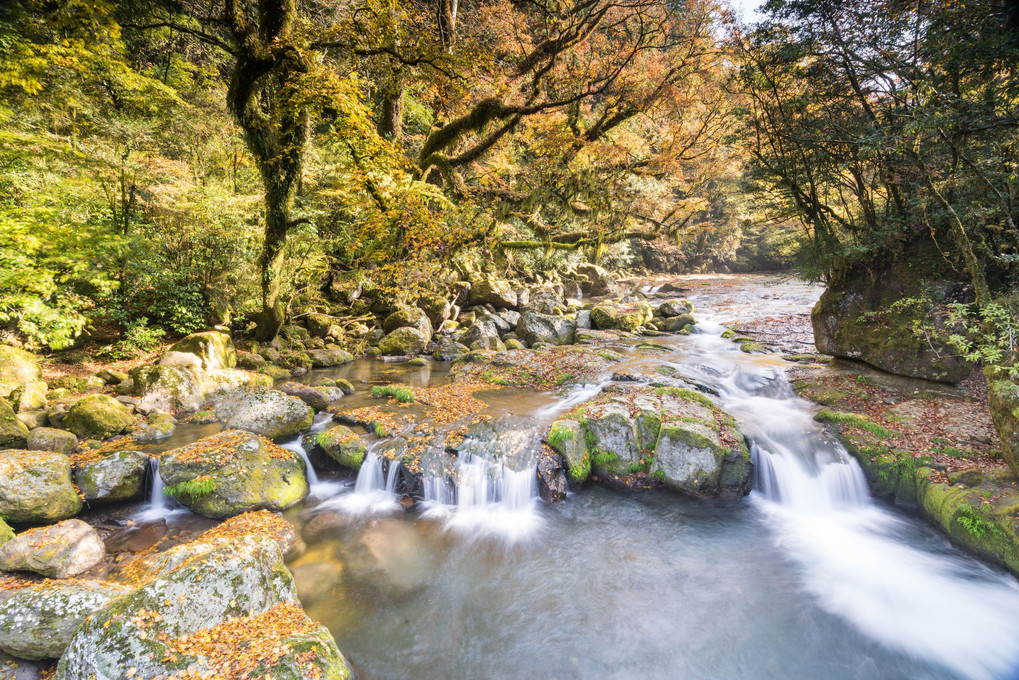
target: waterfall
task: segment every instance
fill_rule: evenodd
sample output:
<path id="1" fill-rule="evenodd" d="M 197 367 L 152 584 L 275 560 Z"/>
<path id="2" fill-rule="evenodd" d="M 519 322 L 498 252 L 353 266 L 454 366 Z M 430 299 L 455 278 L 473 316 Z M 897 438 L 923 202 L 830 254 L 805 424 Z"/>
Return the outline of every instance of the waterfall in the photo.
<path id="1" fill-rule="evenodd" d="M 368 451 L 358 472 L 353 490 L 335 497 L 320 506 L 355 515 L 374 514 L 393 512 L 399 508 L 395 493 L 395 489 L 399 465 L 395 461 L 391 463 L 388 479 L 383 470 L 383 459 L 374 451 Z"/>
<path id="2" fill-rule="evenodd" d="M 309 496 L 316 498 L 327 498 L 335 495 L 342 489 L 343 484 L 339 482 L 321 481 L 302 443 L 302 439 L 299 435 L 297 438 L 281 444 L 281 447 L 294 452 L 298 454 L 304 462 L 306 475 L 309 487 Z M 309 432 L 321 431 L 328 420 L 320 422 L 316 422 Z"/>
<path id="3" fill-rule="evenodd" d="M 156 521 L 187 512 L 186 508 L 179 507 L 164 491 L 165 485 L 159 473 L 160 458 L 156 457 L 150 457 L 148 467 L 148 482 L 149 495 L 148 502 L 145 508 L 133 516 L 140 521 Z"/>

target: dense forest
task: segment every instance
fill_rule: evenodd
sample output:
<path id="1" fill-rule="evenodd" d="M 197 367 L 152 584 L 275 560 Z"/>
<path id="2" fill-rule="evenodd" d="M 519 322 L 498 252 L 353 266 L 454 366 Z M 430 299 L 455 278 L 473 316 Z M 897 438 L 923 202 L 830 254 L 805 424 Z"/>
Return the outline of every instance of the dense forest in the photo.
<path id="1" fill-rule="evenodd" d="M 485 568 L 528 565 L 504 574 L 506 601 L 490 593 L 492 611 L 544 604 L 569 619 L 602 616 L 533 593 L 556 590 L 519 574 L 568 574 L 600 568 L 620 583 L 619 565 L 653 556 L 655 566 L 698 563 L 683 547 L 657 539 L 681 524 L 727 568 L 737 563 L 734 535 L 761 554 L 760 570 L 725 571 L 733 592 L 768 592 L 808 613 L 778 623 L 808 651 L 773 662 L 791 677 L 882 677 L 1007 678 L 1019 667 L 1019 491 L 1019 10 L 1004 0 L 766 0 L 752 22 L 721 0 L 0 0 L 0 666 L 39 662 L 43 678 L 351 678 L 362 661 L 366 677 L 619 677 L 615 662 L 570 650 L 571 668 L 555 674 L 518 650 L 502 676 L 465 646 L 440 651 L 418 622 L 453 611 L 452 631 L 482 630 L 457 592 L 485 570 L 450 547 L 457 530 L 518 545 L 553 527 L 579 542 L 556 564 L 548 552 L 485 553 Z M 682 626 L 657 625 L 647 678 L 681 666 L 697 677 L 755 677 L 713 640 L 710 663 L 672 658 Z M 714 572 L 714 562 L 663 580 L 678 603 L 698 600 L 675 584 Z M 535 626 L 529 646 L 559 657 L 558 631 Z M 707 618 L 728 631 L 724 614 L 754 603 L 721 601 Z M 590 487 L 642 492 L 640 510 Z M 611 541 L 583 533 L 599 521 L 591 507 L 606 509 Z M 856 637 L 877 642 L 869 667 L 857 666 Z M 646 621 L 621 615 L 617 636 L 634 635 Z M 424 650 L 418 659 L 392 652 L 407 639 Z M 442 585 L 443 592 L 423 606 L 410 595 Z M 662 501 L 656 492 L 693 497 L 703 506 Z M 595 574 L 583 587 L 614 603 Z M 752 519 L 730 509 L 753 493 Z M 660 594 L 633 588 L 651 611 Z M 790 561 L 810 574 L 794 589 Z M 53 606 L 51 588 L 74 594 Z"/>

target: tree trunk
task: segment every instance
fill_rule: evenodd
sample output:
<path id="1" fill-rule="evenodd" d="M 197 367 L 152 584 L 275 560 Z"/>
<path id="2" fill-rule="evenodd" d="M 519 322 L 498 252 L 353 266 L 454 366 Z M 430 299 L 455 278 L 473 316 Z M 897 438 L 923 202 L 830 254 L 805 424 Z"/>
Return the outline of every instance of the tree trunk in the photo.
<path id="1" fill-rule="evenodd" d="M 404 100 L 404 88 L 400 85 L 396 85 L 390 90 L 384 93 L 383 97 L 381 114 L 378 126 L 379 133 L 384 137 L 394 142 L 402 140 L 403 134 Z"/>
<path id="2" fill-rule="evenodd" d="M 279 297 L 280 286 L 279 267 L 282 257 L 289 224 L 289 202 L 287 192 L 274 191 L 267 185 L 266 190 L 266 214 L 265 237 L 259 261 L 259 268 L 261 276 L 262 310 L 258 323 L 256 334 L 257 339 L 264 341 L 272 340 L 279 332 L 285 320 L 284 306 Z"/>

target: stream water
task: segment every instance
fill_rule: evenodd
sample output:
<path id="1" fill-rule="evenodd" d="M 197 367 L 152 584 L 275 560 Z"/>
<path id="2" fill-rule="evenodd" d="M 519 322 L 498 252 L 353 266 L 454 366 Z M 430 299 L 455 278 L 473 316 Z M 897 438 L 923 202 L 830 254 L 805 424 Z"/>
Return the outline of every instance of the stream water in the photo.
<path id="1" fill-rule="evenodd" d="M 614 345 L 629 356 L 615 370 L 667 365 L 714 392 L 754 442 L 755 492 L 739 502 L 706 502 L 665 492 L 623 493 L 590 486 L 552 507 L 537 501 L 532 454 L 542 434 L 559 413 L 597 393 L 601 384 L 586 385 L 560 397 L 509 389 L 478 395 L 488 402 L 504 457 L 461 456 L 456 486 L 437 476 L 427 483 L 425 511 L 408 515 L 397 506 L 396 481 L 372 451 L 354 485 L 316 476 L 309 501 L 287 514 L 295 523 L 307 525 L 308 550 L 290 565 L 308 614 L 327 625 L 365 680 L 501 678 L 832 678 L 968 678 L 986 680 L 1019 678 L 1019 587 L 1013 578 L 960 553 L 914 516 L 871 501 L 860 467 L 837 444 L 827 440 L 812 418 L 811 406 L 791 393 L 781 361 L 767 355 L 747 355 L 719 335 L 734 303 L 731 296 L 696 295 L 698 333 L 657 339 L 671 351 L 651 357 Z M 359 362 L 330 372 L 337 377 L 436 384 L 446 380 L 444 367 L 430 362 L 423 370 L 376 362 Z M 770 310 L 808 309 L 818 291 L 791 282 L 771 289 Z"/>

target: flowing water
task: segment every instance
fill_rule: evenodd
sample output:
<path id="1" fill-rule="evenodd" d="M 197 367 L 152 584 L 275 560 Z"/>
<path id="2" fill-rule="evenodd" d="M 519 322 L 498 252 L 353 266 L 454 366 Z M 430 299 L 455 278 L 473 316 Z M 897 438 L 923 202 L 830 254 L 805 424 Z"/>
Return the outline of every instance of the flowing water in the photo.
<path id="1" fill-rule="evenodd" d="M 734 296 L 696 296 L 698 333 L 655 340 L 671 347 L 667 354 L 650 357 L 613 345 L 629 356 L 616 368 L 671 366 L 712 393 L 752 439 L 756 470 L 755 491 L 741 502 L 708 502 L 664 492 L 624 493 L 590 486 L 552 507 L 535 500 L 534 451 L 549 423 L 561 412 L 595 395 L 603 384 L 585 385 L 559 397 L 507 389 L 483 395 L 493 417 L 491 433 L 476 433 L 477 450 L 466 447 L 454 470 L 426 477 L 424 512 L 404 513 L 397 504 L 398 474 L 372 449 L 353 487 L 339 485 L 287 515 L 305 528 L 308 550 L 290 565 L 308 614 L 327 625 L 365 680 L 477 678 L 639 679 L 643 678 L 1019 679 L 1019 587 L 1014 579 L 961 553 L 912 515 L 873 502 L 858 464 L 812 420 L 812 406 L 792 394 L 781 361 L 766 355 L 746 355 L 719 334 L 735 308 L 808 310 L 818 291 L 791 282 L 773 287 L 766 304 L 748 290 Z M 425 371 L 370 361 L 331 371 L 333 376 L 374 380 L 392 377 L 421 386 L 446 381 L 444 368 L 430 363 Z"/>

